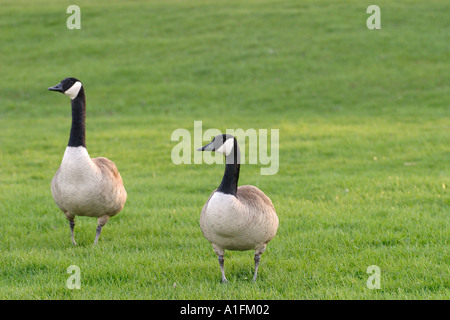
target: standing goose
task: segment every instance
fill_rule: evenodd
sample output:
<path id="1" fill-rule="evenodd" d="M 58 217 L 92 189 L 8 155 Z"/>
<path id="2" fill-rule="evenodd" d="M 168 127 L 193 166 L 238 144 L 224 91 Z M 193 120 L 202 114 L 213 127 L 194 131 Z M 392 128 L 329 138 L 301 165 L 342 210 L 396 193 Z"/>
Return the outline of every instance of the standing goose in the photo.
<path id="1" fill-rule="evenodd" d="M 240 166 L 240 151 L 237 141 L 234 136 L 227 134 L 216 136 L 210 143 L 198 149 L 198 151 L 212 151 L 225 155 L 226 162 L 224 175 L 221 183 L 217 189 L 213 191 L 202 210 L 200 220 L 200 226 L 204 236 L 212 245 L 214 251 L 217 255 L 222 275 L 222 283 L 227 281 L 224 270 L 224 250 L 255 250 L 255 270 L 253 281 L 257 279 L 257 273 L 261 254 L 265 251 L 267 243 L 275 236 L 278 228 L 279 221 L 271 200 L 258 188 L 250 185 L 238 186 Z"/>
<path id="2" fill-rule="evenodd" d="M 114 163 L 108 159 L 101 157 L 91 159 L 87 151 L 85 141 L 85 117 L 86 113 L 85 92 L 82 84 L 77 78 L 67 78 L 47 90 L 62 92 L 71 98 L 72 116 L 72 123 L 69 141 L 63 157 L 62 162 L 51 182 L 51 188 L 54 201 L 66 216 L 70 223 L 72 243 L 76 245 L 74 237 L 75 216 L 83 216 L 96 217 L 98 221 L 94 246 L 97 242 L 103 227 L 108 221 L 110 217 L 120 212 L 125 203 L 127 196 L 122 179 Z"/>

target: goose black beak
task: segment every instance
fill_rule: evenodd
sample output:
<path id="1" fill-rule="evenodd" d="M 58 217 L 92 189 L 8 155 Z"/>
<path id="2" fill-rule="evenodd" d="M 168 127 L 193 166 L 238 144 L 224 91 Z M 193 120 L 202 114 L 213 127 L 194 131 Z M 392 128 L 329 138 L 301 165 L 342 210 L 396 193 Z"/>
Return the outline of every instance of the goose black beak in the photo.
<path id="1" fill-rule="evenodd" d="M 197 151 L 214 151 L 214 147 L 213 142 L 210 142 L 210 143 L 204 146 L 197 149 Z"/>
<path id="2" fill-rule="evenodd" d="M 60 83 L 56 85 L 48 88 L 49 91 L 57 91 L 63 93 L 63 87 L 61 83 Z"/>

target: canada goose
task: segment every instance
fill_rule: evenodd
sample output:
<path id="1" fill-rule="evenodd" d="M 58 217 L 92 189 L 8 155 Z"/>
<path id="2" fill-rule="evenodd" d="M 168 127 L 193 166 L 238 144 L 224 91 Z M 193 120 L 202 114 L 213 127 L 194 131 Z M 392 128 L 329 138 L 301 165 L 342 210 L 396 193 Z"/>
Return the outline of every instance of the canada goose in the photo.
<path id="1" fill-rule="evenodd" d="M 47 90 L 60 92 L 70 97 L 72 110 L 72 122 L 69 141 L 60 166 L 52 180 L 51 185 L 52 194 L 55 202 L 69 220 L 72 242 L 76 245 L 74 237 L 75 216 L 83 216 L 96 217 L 98 221 L 94 246 L 97 242 L 103 227 L 108 221 L 110 217 L 120 212 L 125 203 L 127 196 L 122 179 L 114 163 L 109 159 L 102 157 L 91 159 L 87 151 L 85 141 L 85 120 L 86 110 L 85 93 L 82 83 L 77 78 L 67 78 Z"/>
<path id="2" fill-rule="evenodd" d="M 199 151 L 212 151 L 225 155 L 225 172 L 221 183 L 217 189 L 211 194 L 202 210 L 200 220 L 200 226 L 204 236 L 212 245 L 214 251 L 217 255 L 222 275 L 222 283 L 227 281 L 224 270 L 224 250 L 255 250 L 255 270 L 253 281 L 257 279 L 257 273 L 261 254 L 265 251 L 267 243 L 275 236 L 278 228 L 279 221 L 271 200 L 258 188 L 250 185 L 238 186 L 240 166 L 240 151 L 237 141 L 234 136 L 227 134 L 216 136 L 210 143 L 196 150 Z"/>

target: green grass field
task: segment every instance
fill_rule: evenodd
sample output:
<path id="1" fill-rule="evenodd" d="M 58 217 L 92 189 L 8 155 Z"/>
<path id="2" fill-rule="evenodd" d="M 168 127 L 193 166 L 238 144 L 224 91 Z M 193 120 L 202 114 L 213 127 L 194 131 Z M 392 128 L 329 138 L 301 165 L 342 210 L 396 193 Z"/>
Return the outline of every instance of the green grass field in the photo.
<path id="1" fill-rule="evenodd" d="M 449 3 L 445 1 L 377 1 L 381 9 L 381 30 L 369 30 L 366 25 L 368 1 L 127 1 L 76 1 L 81 9 L 81 30 L 68 30 L 66 26 L 68 1 L 5 1 L 0 5 L 0 299 L 450 299 L 449 217 L 450 187 Z M 199 228 L 200 209 L 223 176 L 223 165 L 173 165 L 171 133 L 178 127 L 193 131 L 194 120 L 203 120 L 203 129 L 280 129 L 280 167 L 276 176 L 259 175 L 261 165 L 241 165 L 240 184 L 255 184 L 273 200 L 281 226 L 262 258 L 257 282 L 253 284 L 253 252 L 227 252 L 224 259 L 228 284 L 220 284 L 220 271 L 216 256 Z M 93 247 L 96 219 L 78 217 L 75 232 L 77 247 L 71 244 L 69 224 L 52 199 L 50 182 L 59 165 L 68 141 L 71 117 L 69 98 L 46 90 L 70 75 L 82 80 L 87 92 L 87 146 L 91 157 L 105 156 L 117 163 L 129 195 L 123 211 L 108 222 L 97 246 Z M 368 290 L 366 269 L 373 264 L 381 269 L 381 289 Z M 81 268 L 81 290 L 71 290 L 66 287 L 70 264 Z"/>

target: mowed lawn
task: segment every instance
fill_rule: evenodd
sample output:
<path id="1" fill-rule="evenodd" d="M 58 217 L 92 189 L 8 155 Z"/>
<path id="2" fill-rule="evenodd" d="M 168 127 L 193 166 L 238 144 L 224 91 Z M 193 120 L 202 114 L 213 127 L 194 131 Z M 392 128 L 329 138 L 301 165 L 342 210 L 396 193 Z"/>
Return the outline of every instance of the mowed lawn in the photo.
<path id="1" fill-rule="evenodd" d="M 68 1 L 2 1 L 0 12 L 0 299 L 450 299 L 449 206 L 450 173 L 449 8 L 448 1 L 377 1 L 381 9 L 381 30 L 368 30 L 366 8 L 373 3 L 365 1 L 201 1 L 77 1 L 81 9 L 81 30 L 68 30 L 66 25 Z M 210 193 L 220 184 L 224 165 L 190 164 L 175 165 L 171 159 L 173 131 L 182 127 L 194 134 L 194 121 L 202 121 L 203 129 L 279 129 L 279 171 L 274 175 L 260 175 L 261 164 L 242 164 L 239 183 L 259 186 L 273 201 L 281 223 L 277 234 L 261 257 L 258 280 L 253 284 L 253 252 L 227 252 L 224 259 L 228 283 L 222 285 L 217 258 L 199 227 L 200 212 Z M 129 195 L 124 210 L 106 224 L 97 246 L 93 247 L 96 219 L 79 217 L 75 229 L 77 247 L 71 244 L 69 224 L 52 199 L 50 182 L 62 159 L 70 132 L 70 99 L 46 89 L 69 75 L 83 80 L 87 98 L 87 146 L 91 157 L 105 156 L 117 163 Z M 71 264 L 81 269 L 81 290 L 71 290 L 66 285 Z M 367 267 L 374 265 L 380 268 L 380 289 L 369 289 Z"/>

